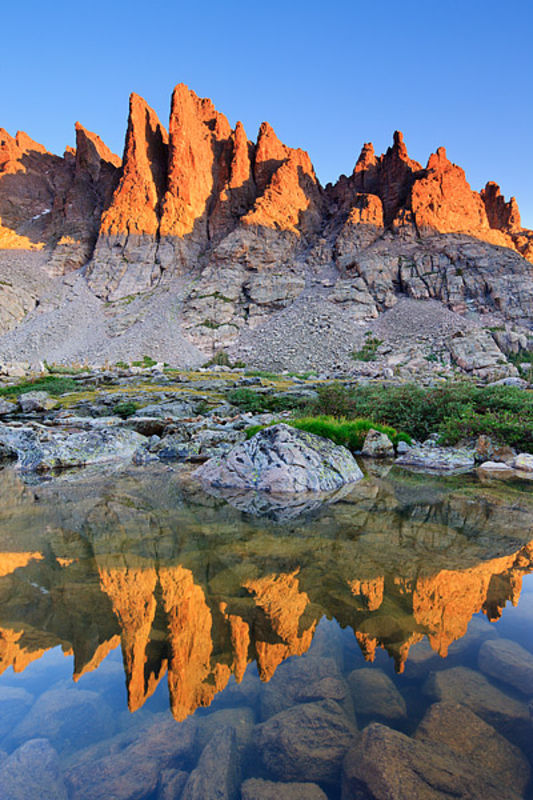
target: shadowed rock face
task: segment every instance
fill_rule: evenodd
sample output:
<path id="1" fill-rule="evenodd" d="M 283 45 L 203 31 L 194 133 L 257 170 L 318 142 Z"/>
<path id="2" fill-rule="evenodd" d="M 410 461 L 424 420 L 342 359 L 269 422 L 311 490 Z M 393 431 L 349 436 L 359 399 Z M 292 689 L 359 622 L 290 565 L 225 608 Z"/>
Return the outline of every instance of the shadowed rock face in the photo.
<path id="1" fill-rule="evenodd" d="M 521 492 L 459 488 L 452 480 L 421 483 L 418 478 L 365 479 L 331 506 L 303 521 L 256 520 L 199 490 L 196 483 L 171 477 L 161 468 L 151 469 L 144 478 L 134 473 L 26 487 L 10 471 L 3 471 L 1 488 L 0 553 L 0 671 L 12 667 L 18 672 L 57 644 L 75 657 L 74 679 L 96 668 L 110 651 L 121 643 L 130 711 L 140 708 L 167 672 L 172 712 L 180 720 L 211 702 L 233 676 L 240 682 L 250 661 L 256 661 L 261 679 L 268 682 L 284 659 L 307 652 L 323 614 L 352 629 L 367 661 L 373 661 L 377 648 L 385 648 L 400 671 L 409 666 L 409 648 L 426 638 L 433 652 L 445 658 L 451 644 L 465 636 L 471 617 L 482 610 L 490 621 L 498 619 L 506 602 L 518 603 L 523 576 L 533 570 L 533 508 L 529 497 Z"/>
<path id="2" fill-rule="evenodd" d="M 154 288 L 175 276 L 191 274 L 199 278 L 180 307 L 180 320 L 189 339 L 207 352 L 234 342 L 243 331 L 295 301 L 304 290 L 303 273 L 323 270 L 358 279 L 366 302 L 352 301 L 359 319 L 370 319 L 396 303 L 399 294 L 439 299 L 453 309 L 496 313 L 516 323 L 530 325 L 533 318 L 533 233 L 522 228 L 516 199 L 505 201 L 496 183 L 490 183 L 479 193 L 471 189 L 461 168 L 449 161 L 443 147 L 431 156 L 425 168 L 409 157 L 401 132 L 395 132 L 392 147 L 378 157 L 371 143 L 365 143 L 352 174 L 322 190 L 306 152 L 283 145 L 269 124 L 262 123 L 255 143 L 249 140 L 240 121 L 233 130 L 225 116 L 181 83 L 173 92 L 168 134 L 155 113 L 139 95 L 131 94 L 123 166 L 98 138 L 77 124 L 77 147 L 59 158 L 20 132 L 15 138 L 0 130 L 0 248 L 53 248 L 48 264 L 56 274 L 89 262 L 85 275 L 96 295 L 112 301 Z"/>

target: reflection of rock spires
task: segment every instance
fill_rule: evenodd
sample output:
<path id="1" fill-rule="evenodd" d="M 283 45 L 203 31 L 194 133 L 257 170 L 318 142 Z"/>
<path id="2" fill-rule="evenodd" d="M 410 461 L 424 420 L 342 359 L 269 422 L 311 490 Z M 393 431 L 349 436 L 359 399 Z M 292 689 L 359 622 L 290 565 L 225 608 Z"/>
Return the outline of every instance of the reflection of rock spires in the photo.
<path id="1" fill-rule="evenodd" d="M 121 629 L 121 638 L 125 672 L 127 677 L 128 703 L 130 710 L 137 710 L 153 692 L 164 672 L 165 665 L 161 664 L 155 675 L 147 670 L 147 650 L 156 610 L 155 590 L 157 581 L 155 567 L 147 566 L 142 558 L 134 565 L 130 559 L 127 567 L 123 566 L 123 561 L 121 557 L 119 562 L 113 567 L 108 566 L 99 568 L 101 584 L 103 589 L 109 597 Z"/>
<path id="2" fill-rule="evenodd" d="M 201 587 L 194 583 L 193 575 L 191 571 L 180 566 L 172 568 L 161 568 L 159 576 L 162 589 L 163 601 L 168 620 L 169 668 L 168 680 L 171 706 L 174 717 L 182 721 L 198 707 L 209 705 L 216 694 L 226 686 L 231 674 L 229 665 L 217 662 L 213 657 L 214 642 L 213 615 Z"/>
<path id="3" fill-rule="evenodd" d="M 244 584 L 245 588 L 253 594 L 258 608 L 263 612 L 264 616 L 255 619 L 254 630 L 255 648 L 259 673 L 262 680 L 267 681 L 272 677 L 280 663 L 290 656 L 303 654 L 309 649 L 317 623 L 316 618 L 300 635 L 299 631 L 302 617 L 309 603 L 309 599 L 306 593 L 300 591 L 296 573 L 267 576 L 261 579 L 248 581 Z"/>

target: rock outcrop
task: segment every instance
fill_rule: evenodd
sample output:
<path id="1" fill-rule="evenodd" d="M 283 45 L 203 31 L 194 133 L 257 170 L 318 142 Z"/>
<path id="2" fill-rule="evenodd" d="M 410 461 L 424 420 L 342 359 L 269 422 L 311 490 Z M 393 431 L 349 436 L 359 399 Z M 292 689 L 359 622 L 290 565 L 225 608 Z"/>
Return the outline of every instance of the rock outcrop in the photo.
<path id="1" fill-rule="evenodd" d="M 52 155 L 22 132 L 13 137 L 0 129 L 0 248 L 45 249 L 48 270 L 56 275 L 86 264 L 85 279 L 96 296 L 111 303 L 160 288 L 163 293 L 180 284 L 178 325 L 191 344 L 208 353 L 233 344 L 283 309 L 301 301 L 315 284 L 334 288 L 322 295 L 336 304 L 341 281 L 349 281 L 354 291 L 342 293 L 343 310 L 353 310 L 353 321 L 364 323 L 395 304 L 400 296 L 439 300 L 454 311 L 492 314 L 517 326 L 531 327 L 533 319 L 533 232 L 522 228 L 516 199 L 506 200 L 492 181 L 479 193 L 471 188 L 462 169 L 450 161 L 441 146 L 424 166 L 410 158 L 402 135 L 398 130 L 386 153 L 377 156 L 371 143 L 365 143 L 351 175 L 322 189 L 307 152 L 284 145 L 268 123 L 262 123 L 255 143 L 249 140 L 241 122 L 232 127 L 210 100 L 200 98 L 182 83 L 173 92 L 168 133 L 153 110 L 137 94 L 131 94 L 123 164 L 96 135 L 76 124 L 76 148 L 67 148 L 63 157 Z M 31 306 L 31 301 L 13 312 L 15 323 Z"/>

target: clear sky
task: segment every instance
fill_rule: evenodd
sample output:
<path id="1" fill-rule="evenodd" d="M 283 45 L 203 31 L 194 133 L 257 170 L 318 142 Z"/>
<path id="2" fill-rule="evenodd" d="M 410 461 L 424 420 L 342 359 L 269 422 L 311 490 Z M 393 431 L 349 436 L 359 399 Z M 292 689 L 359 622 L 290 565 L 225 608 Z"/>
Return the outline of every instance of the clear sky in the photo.
<path id="1" fill-rule="evenodd" d="M 329 0 L 195 0 L 91 0 L 83 4 L 62 0 L 24 0 L 2 4 L 2 35 L 0 55 L 0 126 L 13 133 L 20 128 L 58 154 L 74 141 L 73 125 L 77 119 L 102 137 L 115 152 L 122 153 L 129 92 L 140 93 L 167 123 L 171 90 L 177 82 L 185 82 L 201 96 L 210 97 L 232 124 L 241 118 L 249 137 L 255 139 L 261 120 L 268 120 L 285 143 L 309 151 L 322 184 L 350 171 L 364 141 L 372 141 L 380 153 L 390 144 L 393 130 L 402 129 L 410 155 L 425 164 L 431 151 L 444 144 L 451 159 L 463 167 L 473 188 L 480 189 L 487 180 L 497 180 L 506 196 L 516 195 L 524 224 L 533 229 L 533 0 Z"/>

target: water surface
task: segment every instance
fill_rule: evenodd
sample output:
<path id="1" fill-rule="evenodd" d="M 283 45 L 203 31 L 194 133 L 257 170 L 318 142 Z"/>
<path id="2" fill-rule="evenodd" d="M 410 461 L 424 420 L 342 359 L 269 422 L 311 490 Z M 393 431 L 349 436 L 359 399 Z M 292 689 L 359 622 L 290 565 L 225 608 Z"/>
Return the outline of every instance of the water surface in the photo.
<path id="1" fill-rule="evenodd" d="M 379 746 L 393 773 L 408 758 L 397 754 L 408 742 L 414 761 L 447 756 L 446 769 L 455 776 L 458 797 L 533 797 L 528 776 L 533 750 L 529 704 L 533 693 L 533 589 L 533 498 L 528 484 L 479 484 L 472 475 L 443 479 L 384 469 L 321 506 L 311 499 L 292 508 L 251 495 L 210 496 L 179 470 L 158 466 L 117 471 L 69 473 L 29 486 L 11 469 L 0 472 L 0 792 L 1 798 L 69 798 L 73 800 L 170 800 L 198 798 L 342 798 L 374 796 L 362 778 L 350 779 L 350 752 L 372 767 L 370 729 L 386 739 Z M 435 780 L 422 797 L 451 797 Z M 468 744 L 472 776 L 464 777 L 465 744 L 453 749 L 463 736 Z M 285 783 L 312 782 L 303 795 Z"/>

